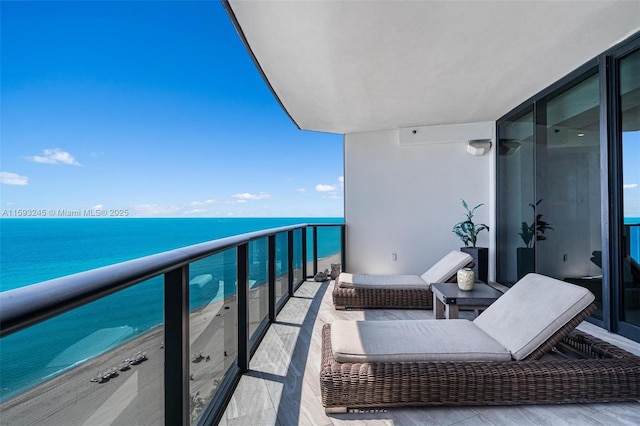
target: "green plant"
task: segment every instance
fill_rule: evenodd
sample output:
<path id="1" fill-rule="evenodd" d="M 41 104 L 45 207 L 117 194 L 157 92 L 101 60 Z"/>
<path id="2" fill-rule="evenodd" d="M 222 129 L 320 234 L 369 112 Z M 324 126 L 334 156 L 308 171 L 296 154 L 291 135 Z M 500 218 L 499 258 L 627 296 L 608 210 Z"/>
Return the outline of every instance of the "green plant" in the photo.
<path id="1" fill-rule="evenodd" d="M 521 223 L 521 232 L 519 233 L 526 247 L 531 249 L 534 235 L 536 241 L 546 240 L 546 236 L 544 234 L 546 230 L 554 230 L 553 225 L 543 220 L 542 219 L 542 214 L 536 214 L 536 209 L 543 199 L 539 199 L 535 204 L 528 204 L 532 207 L 534 215 L 533 214 L 534 219 L 531 224 L 524 222 Z"/>
<path id="2" fill-rule="evenodd" d="M 461 205 L 465 208 L 467 219 L 454 225 L 452 232 L 454 232 L 462 241 L 465 245 L 465 247 L 476 247 L 477 236 L 480 231 L 485 230 L 489 230 L 488 226 L 484 224 L 480 224 L 476 225 L 473 221 L 473 215 L 476 209 L 484 205 L 480 204 L 471 209 L 470 209 L 465 201 L 461 198 Z"/>

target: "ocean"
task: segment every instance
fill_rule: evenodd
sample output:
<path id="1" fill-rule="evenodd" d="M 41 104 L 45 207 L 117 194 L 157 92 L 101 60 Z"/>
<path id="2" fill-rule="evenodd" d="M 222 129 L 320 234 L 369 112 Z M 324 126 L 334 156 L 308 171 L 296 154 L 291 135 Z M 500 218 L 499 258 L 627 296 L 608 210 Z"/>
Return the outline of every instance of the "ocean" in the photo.
<path id="1" fill-rule="evenodd" d="M 343 218 L 51 218 L 47 219 L 0 219 L 0 292 L 75 273 L 215 239 L 270 228 L 303 223 L 343 223 Z M 0 339 L 0 401 L 10 398 L 82 362 L 136 337 L 162 323 L 163 299 L 162 277 L 157 277 L 123 291 L 69 312 L 30 328 Z M 190 308 L 196 309 L 224 296 L 217 286 L 211 288 L 210 282 L 217 283 L 234 265 L 219 255 L 193 263 L 190 268 L 191 292 Z M 319 228 L 318 254 L 320 259 L 340 252 L 340 238 L 339 227 Z M 250 248 L 250 258 L 264 255 L 263 243 Z M 277 238 L 277 250 L 286 250 L 286 238 Z M 307 240 L 310 254 L 311 238 Z M 251 285 L 261 285 L 255 279 Z M 294 260 L 294 267 L 298 267 L 299 261 Z M 265 275 L 259 274 L 258 281 Z"/>
<path id="2" fill-rule="evenodd" d="M 628 236 L 627 236 L 629 245 L 630 255 L 633 258 L 638 262 L 640 262 L 640 217 L 624 217 L 624 223 L 627 227 Z"/>

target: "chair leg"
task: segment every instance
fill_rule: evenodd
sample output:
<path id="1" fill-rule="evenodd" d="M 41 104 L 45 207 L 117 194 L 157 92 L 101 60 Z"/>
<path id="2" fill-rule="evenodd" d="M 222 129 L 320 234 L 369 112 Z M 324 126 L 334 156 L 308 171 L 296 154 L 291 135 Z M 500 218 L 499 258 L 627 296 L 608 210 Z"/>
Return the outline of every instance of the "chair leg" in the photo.
<path id="1" fill-rule="evenodd" d="M 341 414 L 349 412 L 347 407 L 326 407 L 325 409 L 325 413 L 328 414 Z"/>

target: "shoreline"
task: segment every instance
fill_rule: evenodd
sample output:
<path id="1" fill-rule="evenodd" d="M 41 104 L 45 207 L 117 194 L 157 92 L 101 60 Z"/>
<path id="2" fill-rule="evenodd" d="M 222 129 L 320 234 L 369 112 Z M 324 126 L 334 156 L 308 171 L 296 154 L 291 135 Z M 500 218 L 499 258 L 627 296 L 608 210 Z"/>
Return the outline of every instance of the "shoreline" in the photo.
<path id="1" fill-rule="evenodd" d="M 106 424 L 114 422 L 121 424 L 155 424 L 163 422 L 164 412 L 164 325 L 160 325 L 114 348 L 0 403 L 0 425 L 25 424 Z M 206 403 L 229 366 L 236 359 L 236 298 L 235 294 L 223 299 L 213 300 L 208 304 L 191 312 L 189 317 L 190 349 L 190 392 L 196 407 Z M 267 286 L 259 285 L 250 289 L 250 330 L 254 329 L 266 313 Z M 103 383 L 95 383 L 90 381 L 97 373 L 119 365 L 122 359 L 129 358 L 139 351 L 146 352 L 148 359 L 126 371 L 119 371 L 117 376 Z M 340 253 L 318 259 L 318 270 L 330 269 L 330 263 L 340 263 Z M 202 353 L 202 358 L 196 361 L 193 357 L 198 352 Z M 308 274 L 312 273 L 312 262 L 308 262 Z"/>

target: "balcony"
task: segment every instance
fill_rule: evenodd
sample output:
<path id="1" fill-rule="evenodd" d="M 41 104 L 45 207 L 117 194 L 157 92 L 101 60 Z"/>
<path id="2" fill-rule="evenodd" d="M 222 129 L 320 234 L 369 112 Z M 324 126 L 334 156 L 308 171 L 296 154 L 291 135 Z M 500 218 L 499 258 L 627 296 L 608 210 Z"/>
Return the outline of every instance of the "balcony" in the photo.
<path id="1" fill-rule="evenodd" d="M 51 369 L 80 354 L 97 341 L 113 344 L 106 352 L 82 361 L 41 383 L 10 395 L 4 388 L 0 408 L 4 422 L 22 424 L 43 422 L 53 424 L 332 424 L 348 422 L 412 423 L 454 424 L 465 421 L 495 424 L 542 423 L 564 424 L 577 420 L 582 424 L 640 423 L 640 402 L 551 406 L 402 408 L 355 410 L 345 414 L 326 415 L 321 402 L 319 380 L 321 327 L 336 319 L 394 320 L 434 318 L 431 310 L 391 310 L 335 311 L 331 297 L 332 281 L 315 282 L 307 272 L 329 269 L 332 262 L 344 263 L 344 225 L 317 224 L 292 226 L 239 235 L 62 278 L 0 294 L 3 350 L 30 333 L 43 333 L 53 322 L 66 335 L 73 327 L 73 321 L 82 321 L 81 315 L 99 315 L 101 302 L 111 306 L 114 326 L 72 343 L 50 365 Z M 156 304 L 163 311 L 160 325 L 128 341 L 131 332 L 119 316 L 115 296 L 137 299 L 142 316 L 148 317 Z M 640 344 L 612 334 L 586 322 L 578 327 L 640 356 Z M 328 232 L 339 232 L 341 244 L 336 255 L 318 259 L 318 244 Z M 148 286 L 147 297 L 134 293 Z M 30 372 L 21 371 L 26 383 Z M 463 312 L 461 316 L 473 317 L 473 312 Z"/>

